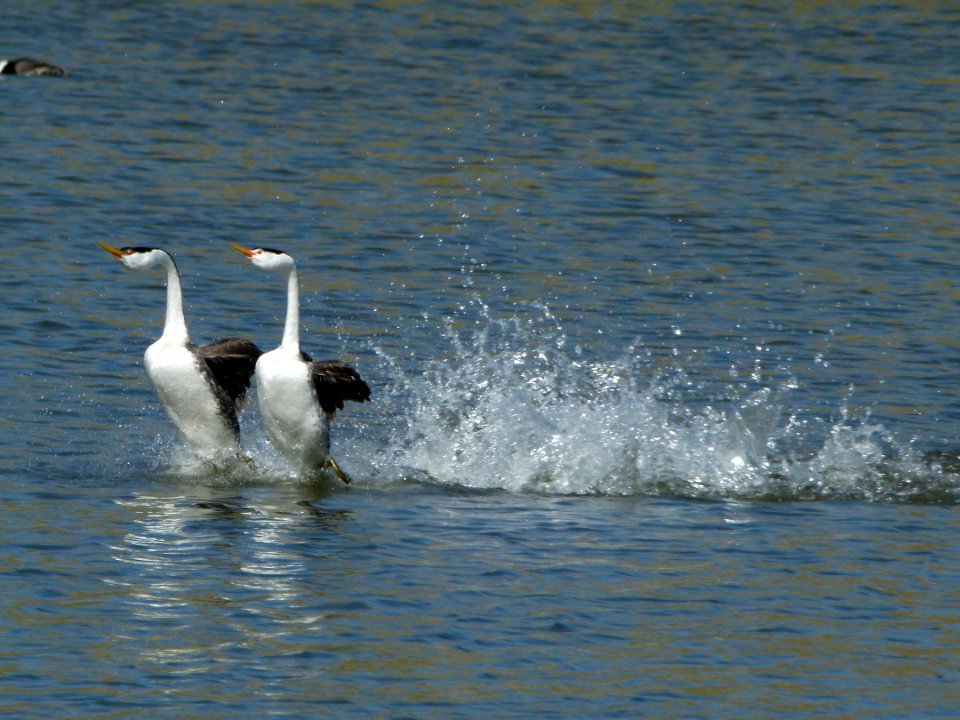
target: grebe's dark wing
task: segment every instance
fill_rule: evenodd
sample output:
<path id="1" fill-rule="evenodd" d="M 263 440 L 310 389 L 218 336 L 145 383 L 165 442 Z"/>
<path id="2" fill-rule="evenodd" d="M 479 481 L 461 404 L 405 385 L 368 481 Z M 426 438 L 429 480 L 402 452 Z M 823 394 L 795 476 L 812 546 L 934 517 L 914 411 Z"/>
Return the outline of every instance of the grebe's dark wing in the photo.
<path id="1" fill-rule="evenodd" d="M 242 338 L 226 338 L 202 345 L 192 347 L 194 352 L 206 365 L 217 384 L 237 406 L 242 403 L 254 372 L 257 360 L 263 353 L 253 342 Z"/>
<path id="2" fill-rule="evenodd" d="M 339 360 L 312 361 L 306 353 L 301 353 L 304 360 L 308 362 L 314 387 L 322 409 L 325 413 L 332 414 L 337 410 L 343 409 L 345 401 L 364 402 L 370 399 L 370 388 L 354 368 Z"/>

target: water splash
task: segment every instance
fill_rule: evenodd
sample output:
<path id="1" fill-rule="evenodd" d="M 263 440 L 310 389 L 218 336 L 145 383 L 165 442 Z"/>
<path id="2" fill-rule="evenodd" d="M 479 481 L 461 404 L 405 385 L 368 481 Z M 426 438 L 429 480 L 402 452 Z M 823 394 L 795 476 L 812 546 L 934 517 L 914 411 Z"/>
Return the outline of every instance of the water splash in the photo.
<path id="1" fill-rule="evenodd" d="M 868 415 L 852 417 L 841 399 L 836 419 L 820 418 L 790 404 L 798 382 L 787 372 L 779 384 L 763 386 L 759 373 L 724 388 L 722 394 L 681 367 L 658 368 L 640 345 L 629 346 L 620 357 L 607 361 L 588 359 L 580 348 L 568 348 L 566 336 L 548 308 L 541 307 L 533 314 L 497 320 L 484 310 L 481 321 L 461 330 L 453 320 L 446 323 L 439 353 L 414 373 L 386 351 L 379 351 L 391 385 L 379 394 L 384 413 L 394 419 L 389 439 L 373 455 L 374 474 L 388 478 L 411 478 L 442 484 L 517 492 L 614 495 L 665 494 L 689 497 L 779 500 L 846 499 L 873 501 L 954 502 L 960 493 L 960 477 L 900 440 Z"/>
<path id="2" fill-rule="evenodd" d="M 241 419 L 241 452 L 234 458 L 219 458 L 216 462 L 196 454 L 185 445 L 172 428 L 153 436 L 138 436 L 138 450 L 124 452 L 123 465 L 127 473 L 156 478 L 166 483 L 200 487 L 236 487 L 308 485 L 317 489 L 337 490 L 344 486 L 332 472 L 306 472 L 287 461 L 272 445 L 255 407 L 247 409 Z M 150 407 L 157 414 L 160 408 Z"/>
<path id="3" fill-rule="evenodd" d="M 838 397 L 836 412 L 829 418 L 805 409 L 797 399 L 799 384 L 791 371 L 763 372 L 756 357 L 741 359 L 747 370 L 720 378 L 686 360 L 665 364 L 637 342 L 612 359 L 597 359 L 579 347 L 571 347 L 562 326 L 544 305 L 510 317 L 497 318 L 480 302 L 478 319 L 450 318 L 444 323 L 430 360 L 415 362 L 378 348 L 379 374 L 389 381 L 377 389 L 375 406 L 345 413 L 334 428 L 334 455 L 359 484 L 417 481 L 453 487 L 564 495 L 665 495 L 706 499 L 736 499 L 770 501 L 842 500 L 952 504 L 960 500 L 960 462 L 952 456 L 934 456 L 902 440 L 867 413 L 848 412 L 848 398 Z M 125 437 L 141 437 L 146 446 L 122 450 L 128 472 L 206 485 L 316 484 L 316 477 L 302 477 L 272 448 L 253 402 L 241 417 L 245 453 L 251 460 L 220 469 L 190 454 L 173 434 L 125 433 Z M 328 478 L 332 490 L 340 483 Z"/>

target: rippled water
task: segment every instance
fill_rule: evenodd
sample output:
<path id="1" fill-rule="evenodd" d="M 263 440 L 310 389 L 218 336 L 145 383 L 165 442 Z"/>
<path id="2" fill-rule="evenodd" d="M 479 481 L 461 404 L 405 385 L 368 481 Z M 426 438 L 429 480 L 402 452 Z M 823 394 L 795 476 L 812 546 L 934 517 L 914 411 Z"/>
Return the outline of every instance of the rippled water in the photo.
<path id="1" fill-rule="evenodd" d="M 860 7 L 578 3 L 318 4 L 32 4 L 13 2 L 5 14 L 4 57 L 34 53 L 66 66 L 66 79 L 0 77 L 3 274 L 0 525 L 0 707 L 5 717 L 755 717 L 944 717 L 958 704 L 956 506 L 960 484 L 957 249 L 958 12 L 949 5 Z M 374 389 L 373 403 L 346 410 L 333 431 L 336 457 L 356 480 L 350 490 L 296 480 L 268 444 L 254 403 L 243 415 L 244 445 L 257 467 L 216 475 L 185 454 L 142 374 L 142 353 L 163 322 L 163 277 L 122 272 L 95 243 L 164 246 L 178 258 L 193 339 L 245 334 L 265 348 L 278 343 L 285 296 L 280 279 L 251 271 L 226 241 L 286 249 L 300 261 L 305 349 L 352 362 Z"/>

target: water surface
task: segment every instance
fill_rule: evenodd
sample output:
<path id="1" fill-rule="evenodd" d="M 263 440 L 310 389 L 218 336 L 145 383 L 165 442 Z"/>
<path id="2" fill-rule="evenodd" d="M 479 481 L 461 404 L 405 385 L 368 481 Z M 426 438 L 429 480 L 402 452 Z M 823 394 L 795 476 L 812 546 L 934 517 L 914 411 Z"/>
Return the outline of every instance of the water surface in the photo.
<path id="1" fill-rule="evenodd" d="M 956 235 L 958 60 L 952 51 L 960 14 L 948 4 L 761 8 L 753 5 L 536 3 L 473 3 L 83 5 L 10 3 L 2 56 L 42 55 L 68 68 L 64 80 L 4 77 L 0 246 L 4 250 L 0 452 L 1 578 L 0 705 L 7 717 L 727 717 L 943 717 L 956 705 L 958 448 Z M 279 278 L 255 272 L 226 243 L 287 249 L 300 263 L 304 348 L 318 357 L 340 356 L 357 367 L 374 390 L 373 402 L 343 412 L 333 434 L 337 459 L 355 478 L 350 490 L 296 478 L 269 446 L 253 402 L 243 416 L 244 445 L 257 469 L 218 474 L 185 454 L 142 374 L 142 351 L 161 332 L 163 277 L 123 272 L 96 243 L 161 246 L 177 256 L 194 340 L 244 334 L 267 349 L 279 342 L 285 294 Z"/>

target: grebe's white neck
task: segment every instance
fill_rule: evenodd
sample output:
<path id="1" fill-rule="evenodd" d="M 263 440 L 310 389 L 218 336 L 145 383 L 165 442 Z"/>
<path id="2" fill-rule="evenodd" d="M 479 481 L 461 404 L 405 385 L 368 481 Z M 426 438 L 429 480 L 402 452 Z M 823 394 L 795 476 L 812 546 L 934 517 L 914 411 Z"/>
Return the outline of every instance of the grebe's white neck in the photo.
<path id="1" fill-rule="evenodd" d="M 158 250 L 159 257 L 158 261 L 166 271 L 167 300 L 164 330 L 162 337 L 168 341 L 186 345 L 191 342 L 184 315 L 181 284 L 178 271 L 175 263 L 171 256 L 165 252 Z"/>
<path id="2" fill-rule="evenodd" d="M 287 308 L 283 335 L 280 347 L 294 353 L 300 353 L 299 340 L 299 299 L 298 276 L 296 265 L 292 264 L 288 269 Z"/>
<path id="3" fill-rule="evenodd" d="M 167 301 L 165 323 L 162 339 L 168 342 L 186 345 L 190 340 L 183 311 L 182 292 L 178 271 L 172 256 L 162 249 L 147 247 L 130 247 L 116 248 L 101 242 L 97 243 L 109 252 L 127 269 L 138 271 L 147 271 L 159 265 L 166 271 Z"/>
<path id="4" fill-rule="evenodd" d="M 233 248 L 248 257 L 252 264 L 260 269 L 272 271 L 286 271 L 288 280 L 286 316 L 281 344 L 278 349 L 292 353 L 299 354 L 299 296 L 298 275 L 295 261 L 290 255 L 278 250 L 267 248 L 260 248 L 248 249 L 234 243 L 230 243 Z"/>

